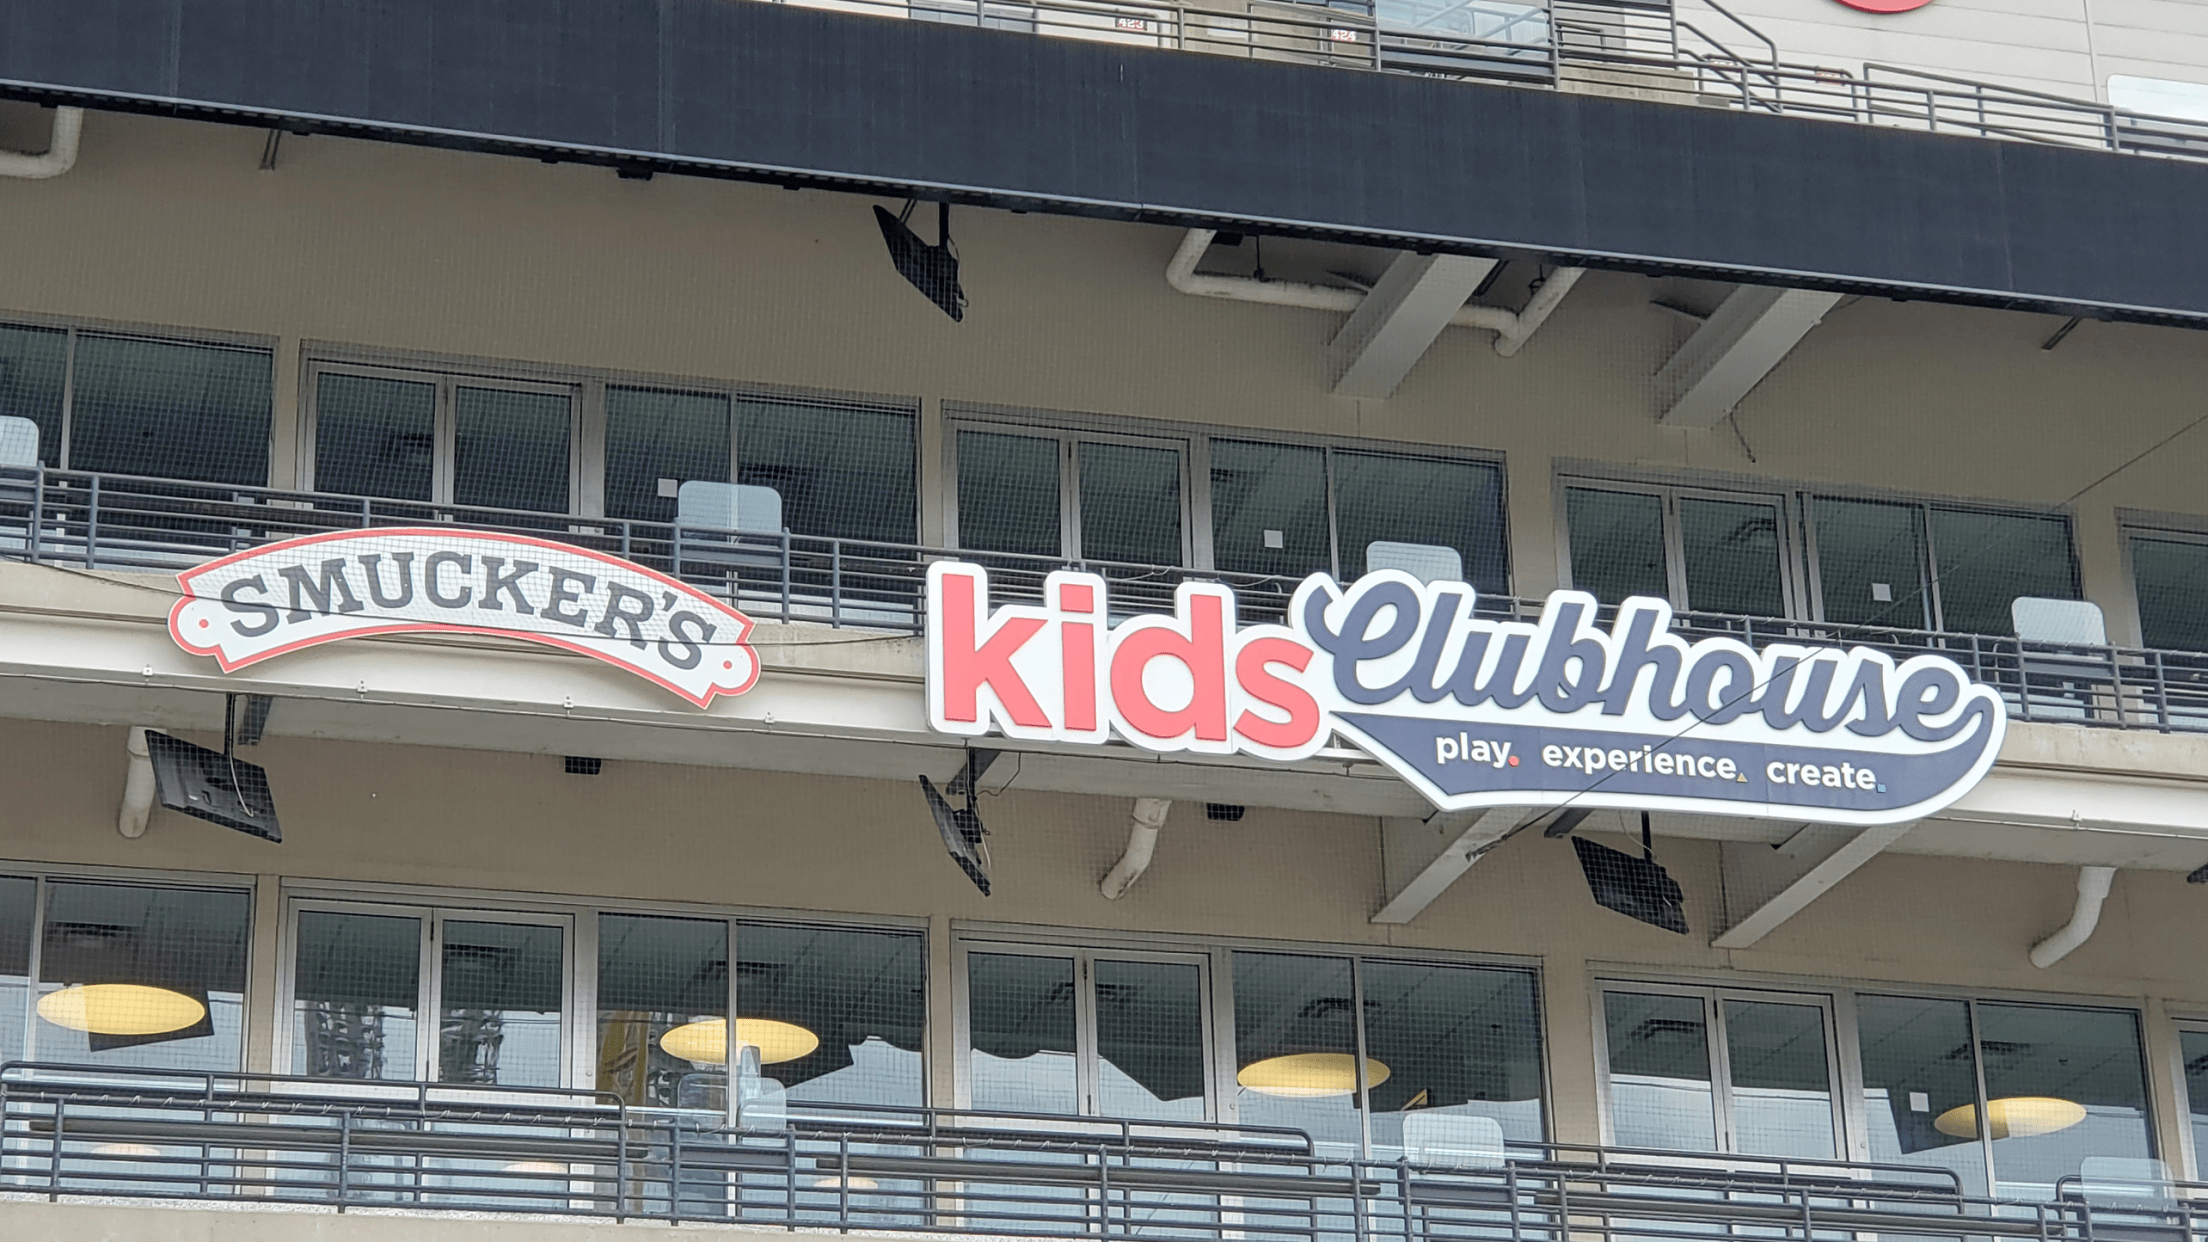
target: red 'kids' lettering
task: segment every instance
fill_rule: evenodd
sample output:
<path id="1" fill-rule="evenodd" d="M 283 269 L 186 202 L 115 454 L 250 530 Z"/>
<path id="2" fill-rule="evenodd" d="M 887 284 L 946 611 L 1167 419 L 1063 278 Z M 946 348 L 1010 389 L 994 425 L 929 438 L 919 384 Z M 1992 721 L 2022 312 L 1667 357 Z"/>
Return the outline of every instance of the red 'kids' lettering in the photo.
<path id="1" fill-rule="evenodd" d="M 1061 624 L 1065 727 L 1070 731 L 1089 732 L 1098 728 L 1095 687 L 1096 625 L 1090 622 L 1073 620 L 1070 615 Z M 1068 614 L 1092 614 L 1095 591 L 1088 586 L 1067 584 L 1060 588 L 1060 610 Z"/>
<path id="2" fill-rule="evenodd" d="M 1308 647 L 1284 637 L 1265 637 L 1248 641 L 1237 654 L 1235 671 L 1238 685 L 1250 698 L 1288 714 L 1285 721 L 1273 721 L 1246 709 L 1233 724 L 1237 734 L 1259 745 L 1279 749 L 1294 749 L 1308 743 L 1320 725 L 1320 710 L 1313 696 L 1300 686 L 1273 674 L 1267 666 L 1278 664 L 1298 672 L 1304 671 L 1314 654 Z"/>
<path id="3" fill-rule="evenodd" d="M 1197 741 L 1224 742 L 1228 738 L 1226 696 L 1223 607 L 1216 595 L 1189 595 L 1188 637 L 1163 624 L 1130 629 L 1112 652 L 1109 684 L 1118 713 L 1128 726 L 1155 740 L 1173 739 L 1193 730 Z M 1142 676 L 1151 659 L 1170 658 L 1185 664 L 1194 682 L 1194 693 L 1188 706 L 1173 710 L 1162 709 L 1148 697 Z"/>
<path id="4" fill-rule="evenodd" d="M 1010 660 L 1045 624 L 1041 619 L 1017 617 L 1004 620 L 986 643 L 978 643 L 976 609 L 979 587 L 975 577 L 945 574 L 941 596 L 942 635 L 940 640 L 944 718 L 969 723 L 979 719 L 978 691 L 987 685 L 1018 727 L 1044 729 L 1052 727 L 1048 717 Z"/>

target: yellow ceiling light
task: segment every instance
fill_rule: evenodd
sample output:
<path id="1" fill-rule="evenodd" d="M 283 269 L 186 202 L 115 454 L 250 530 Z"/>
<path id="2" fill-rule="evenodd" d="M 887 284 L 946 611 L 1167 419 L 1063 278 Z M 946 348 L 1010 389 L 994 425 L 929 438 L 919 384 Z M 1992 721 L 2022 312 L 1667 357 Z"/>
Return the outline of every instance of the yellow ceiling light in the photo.
<path id="1" fill-rule="evenodd" d="M 1292 1098 L 1316 1098 L 1350 1095 L 1357 1090 L 1355 1057 L 1344 1053 L 1299 1053 L 1264 1059 L 1243 1067 L 1237 1074 L 1237 1081 L 1241 1086 L 1264 1094 Z M 1375 1059 L 1367 1058 L 1365 1064 L 1366 1086 L 1377 1086 L 1386 1081 L 1391 1073 L 1389 1067 Z"/>
<path id="2" fill-rule="evenodd" d="M 196 1025 L 207 1015 L 203 1002 L 173 990 L 138 984 L 71 985 L 41 997 L 35 1007 L 41 1018 L 63 1028 L 108 1036 L 145 1036 L 169 1033 Z"/>
<path id="3" fill-rule="evenodd" d="M 738 1018 L 736 1025 L 736 1038 L 739 1050 L 745 1047 L 758 1048 L 760 1064 L 774 1064 L 797 1060 L 812 1053 L 820 1044 L 819 1036 L 803 1027 L 777 1020 L 758 1018 Z M 727 1059 L 727 1032 L 725 1019 L 713 1018 L 692 1022 L 669 1030 L 660 1039 L 661 1047 L 670 1055 L 699 1064 L 723 1065 Z"/>
<path id="4" fill-rule="evenodd" d="M 1992 1139 L 2045 1135 L 2066 1129 L 2083 1121 L 2087 1110 L 2079 1103 L 2052 1097 L 2009 1097 L 1992 1100 L 1987 1109 Z M 1976 1138 L 1978 1133 L 1975 1105 L 1966 1104 L 1941 1113 L 1934 1121 L 1934 1128 L 1941 1133 L 1960 1138 Z"/>

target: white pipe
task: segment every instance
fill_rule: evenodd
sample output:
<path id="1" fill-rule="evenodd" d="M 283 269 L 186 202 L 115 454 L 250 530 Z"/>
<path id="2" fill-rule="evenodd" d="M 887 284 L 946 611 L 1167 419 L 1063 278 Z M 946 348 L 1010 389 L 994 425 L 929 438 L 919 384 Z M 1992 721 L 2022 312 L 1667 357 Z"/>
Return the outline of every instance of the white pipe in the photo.
<path id="1" fill-rule="evenodd" d="M 0 151 L 0 176 L 30 179 L 42 179 L 56 177 L 70 170 L 76 161 L 83 124 L 83 109 L 74 107 L 55 108 L 47 150 L 39 154 L 28 154 Z"/>
<path id="2" fill-rule="evenodd" d="M 2052 966 L 2086 941 L 2096 929 L 2103 904 L 2110 891 L 2116 868 L 2105 866 L 2083 866 L 2077 877 L 2077 901 L 2072 917 L 2066 925 L 2034 946 L 2029 955 L 2035 966 L 2043 969 Z"/>
<path id="3" fill-rule="evenodd" d="M 1100 884 L 1100 891 L 1107 900 L 1118 900 L 1136 883 L 1150 865 L 1159 831 L 1162 827 L 1172 804 L 1169 799 L 1139 798 L 1135 802 L 1127 847 L 1122 857 Z"/>
<path id="4" fill-rule="evenodd" d="M 1298 282 L 1215 275 L 1198 275 L 1196 269 L 1215 236 L 1214 230 L 1190 229 L 1166 269 L 1169 286 L 1187 295 L 1348 313 L 1355 311 L 1367 295 L 1364 291 Z M 1584 269 L 1565 267 L 1554 270 L 1521 311 L 1469 304 L 1456 311 L 1450 324 L 1495 332 L 1494 348 L 1502 357 L 1514 356 L 1559 304 L 1584 273 Z"/>
<path id="5" fill-rule="evenodd" d="M 155 777 L 146 741 L 146 730 L 142 727 L 131 727 L 128 732 L 126 743 L 129 763 L 117 825 L 122 836 L 133 839 L 141 837 L 145 832 L 156 791 Z"/>

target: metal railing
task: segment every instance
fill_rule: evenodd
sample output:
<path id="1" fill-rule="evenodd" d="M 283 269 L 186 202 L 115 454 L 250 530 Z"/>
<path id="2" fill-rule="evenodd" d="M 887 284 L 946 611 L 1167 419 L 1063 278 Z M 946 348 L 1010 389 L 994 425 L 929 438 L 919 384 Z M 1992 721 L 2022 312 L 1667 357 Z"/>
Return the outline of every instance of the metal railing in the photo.
<path id="1" fill-rule="evenodd" d="M 777 0 L 812 7 L 1228 56 L 1553 88 L 1598 81 L 1640 88 L 1654 97 L 1811 118 L 2186 159 L 2208 159 L 2208 122 L 2130 112 L 2099 103 L 1934 73 L 1871 64 L 1860 74 L 1783 60 L 1775 41 L 1719 3 L 1702 0 L 1684 17 L 1669 0 L 1295 0 L 1210 0 L 1202 4 L 1137 0 Z"/>
<path id="2" fill-rule="evenodd" d="M 1260 1239 L 1355 1242 L 1631 1242 L 1736 1235 L 1800 1242 L 1872 1235 L 1932 1239 L 2035 1239 L 2039 1242 L 2195 1242 L 2208 1228 L 2192 1203 L 2197 1187 L 2158 1185 L 2159 1197 L 2096 1202 L 2090 1185 L 2067 1184 L 2050 1202 L 1996 1201 L 1969 1195 L 1946 1168 L 1474 1140 L 1478 1126 L 1462 1126 L 1463 1147 L 1422 1147 L 1391 1161 L 1330 1153 L 1299 1130 L 848 1105 L 796 1105 L 770 1129 L 729 1128 L 718 1115 L 632 1108 L 607 1093 L 429 1084 L 395 1084 L 16 1063 L 0 1068 L 0 1195 L 111 1199 L 721 1222 L 788 1228 L 1205 1242 Z"/>
<path id="3" fill-rule="evenodd" d="M 228 554 L 303 534 L 410 526 L 451 526 L 519 533 L 615 555 L 677 577 L 759 618 L 917 634 L 924 624 L 926 567 L 939 559 L 969 560 L 987 566 L 997 602 L 1039 602 L 1049 572 L 1080 568 L 1106 577 L 1117 616 L 1171 612 L 1177 587 L 1187 581 L 1222 582 L 1233 588 L 1243 623 L 1281 621 L 1301 577 L 943 549 L 901 543 L 687 527 L 666 523 L 559 515 L 43 469 L 0 469 L 0 557 L 98 570 L 173 572 Z M 1931 652 L 1953 659 L 1978 680 L 1999 690 L 2016 719 L 2169 732 L 2208 732 L 2208 653 L 2019 641 L 2013 637 L 1684 612 L 1673 625 L 1686 638 L 1727 635 L 1759 648 L 1780 644 L 1868 645 L 1900 658 Z M 1483 593 L 1476 604 L 1481 615 L 1496 619 L 1537 620 L 1541 602 Z"/>

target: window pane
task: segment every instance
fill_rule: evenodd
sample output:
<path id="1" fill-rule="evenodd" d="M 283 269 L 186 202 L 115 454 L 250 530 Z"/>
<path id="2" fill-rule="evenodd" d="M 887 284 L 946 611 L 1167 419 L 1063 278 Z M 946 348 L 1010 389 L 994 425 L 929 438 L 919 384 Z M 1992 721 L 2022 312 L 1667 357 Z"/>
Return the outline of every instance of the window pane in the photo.
<path id="1" fill-rule="evenodd" d="M 298 946 L 295 982 L 292 1073 L 306 1076 L 374 1080 L 410 1080 L 417 1076 L 419 985 L 422 933 L 420 918 L 321 911 L 300 911 L 297 923 Z"/>
<path id="2" fill-rule="evenodd" d="M 25 1027 L 29 1011 L 31 950 L 37 881 L 24 877 L 0 877 L 0 1064 L 25 1058 Z"/>
<path id="3" fill-rule="evenodd" d="M 2196 1170 L 2208 1166 L 2208 1032 L 2188 1030 L 2180 1032 L 2180 1046 Z"/>
<path id="4" fill-rule="evenodd" d="M 1937 552 L 1941 629 L 1966 633 L 2004 635 L 2014 633 L 2010 604 L 2017 597 L 2072 599 L 2080 597 L 2068 520 L 2062 516 L 2006 514 L 1934 507 L 1929 513 L 1934 548 Z"/>
<path id="5" fill-rule="evenodd" d="M 1706 612 L 1773 617 L 1784 616 L 1783 567 L 1780 552 L 1778 506 L 1767 503 L 1680 497 L 1678 504 L 1688 608 Z"/>
<path id="6" fill-rule="evenodd" d="M 2132 563 L 2143 641 L 2148 647 L 2208 652 L 2208 543 L 2141 537 L 2131 539 Z"/>
<path id="7" fill-rule="evenodd" d="M 958 508 L 958 542 L 963 549 L 1054 557 L 1064 555 L 1061 531 L 1060 443 L 1057 439 L 961 430 L 957 438 Z"/>
<path id="8" fill-rule="evenodd" d="M 730 482 L 730 405 L 727 396 L 615 387 L 606 389 L 606 513 L 611 517 L 662 522 L 675 522 L 678 509 L 672 487 L 686 481 Z"/>
<path id="9" fill-rule="evenodd" d="M 266 351 L 95 335 L 78 335 L 68 464 L 72 469 L 258 486 L 268 481 L 268 430 L 272 415 L 272 356 Z"/>
<path id="10" fill-rule="evenodd" d="M 1104 442 L 1082 442 L 1077 446 L 1080 490 L 1080 556 L 1085 559 L 1153 565 L 1179 565 L 1183 562 L 1181 454 L 1177 450 Z"/>
<path id="11" fill-rule="evenodd" d="M 1357 1106 L 1356 1011 L 1349 959 L 1272 953 L 1235 952 L 1233 956 L 1239 1117 L 1243 1124 L 1303 1129 L 1319 1142 L 1321 1152 L 1337 1156 L 1357 1152 L 1363 1139 Z"/>
<path id="12" fill-rule="evenodd" d="M 461 387 L 455 391 L 454 502 L 463 505 L 554 513 L 568 512 L 570 502 L 570 445 L 572 400 L 567 394 Z"/>
<path id="13" fill-rule="evenodd" d="M 59 459 L 67 336 L 62 330 L 0 325 L 0 417 L 24 418 L 37 426 L 37 464 L 54 465 Z M 0 451 L 0 466 L 27 465 Z M 0 446 L 9 439 L 0 435 Z"/>
<path id="14" fill-rule="evenodd" d="M 1862 995 L 1857 1004 L 1865 1109 L 1872 1161 L 1947 1168 L 1960 1174 L 1965 1194 L 1983 1194 L 1986 1188 L 1981 1149 L 1968 1125 L 1939 1127 L 1939 1118 L 1976 1107 L 1976 1083 L 1967 1005 L 1961 1001 Z"/>
<path id="15" fill-rule="evenodd" d="M 791 1100 L 907 1106 L 921 1105 L 923 1089 L 921 1048 L 925 1026 L 924 961 L 921 938 L 918 934 L 781 925 L 746 925 L 738 930 L 737 1003 L 740 1019 L 762 1018 L 798 1026 L 819 1037 L 817 1049 L 802 1057 L 763 1065 L 763 1073 L 787 1086 Z"/>
<path id="16" fill-rule="evenodd" d="M 1606 991 L 1604 999 L 1614 1140 L 1620 1146 L 1690 1150 L 1717 1150 L 1705 1007 L 1700 997 Z"/>
<path id="17" fill-rule="evenodd" d="M 563 929 L 555 926 L 452 921 L 442 923 L 438 1081 L 521 1086 L 558 1086 L 561 1082 L 561 1018 L 564 995 Z"/>
<path id="18" fill-rule="evenodd" d="M 1207 1072 L 1200 973 L 1194 964 L 1100 959 L 1094 963 L 1099 1113 L 1111 1117 L 1199 1121 L 1205 1116 L 1205 1080 Z"/>
<path id="19" fill-rule="evenodd" d="M 1603 604 L 1615 604 L 1630 596 L 1648 596 L 1669 600 L 1670 591 L 1664 544 L 1662 502 L 1658 495 L 1571 487 L 1565 495 L 1573 586 L 1594 595 Z"/>
<path id="20" fill-rule="evenodd" d="M 50 883 L 42 946 L 34 1055 L 40 1060 L 114 1066 L 200 1070 L 239 1069 L 250 903 L 246 893 L 69 882 Z"/>
<path id="21" fill-rule="evenodd" d="M 2154 1155 L 2147 1119 L 2143 1060 L 2136 1014 L 2124 1011 L 1981 1002 L 1978 1012 L 1996 1196 L 2052 1199 L 2060 1178 L 2094 1171 L 2086 1167 L 2098 1160 L 2110 1172 Z M 1961 1129 L 1970 1127 L 1970 1114 L 1963 1115 Z"/>
<path id="22" fill-rule="evenodd" d="M 424 501 L 431 500 L 434 473 L 436 384 L 430 382 L 331 373 L 322 375 L 317 383 L 314 432 L 315 490 L 323 492 Z"/>
<path id="23" fill-rule="evenodd" d="M 1526 971 L 1367 961 L 1362 965 L 1369 1058 L 1389 1068 L 1389 1077 L 1371 1087 L 1375 1157 L 1394 1159 L 1406 1146 L 1431 1155 L 1410 1158 L 1436 1160 L 1446 1151 L 1497 1151 L 1503 1139 L 1537 1141 L 1543 1138 L 1539 1017 L 1533 976 Z"/>
<path id="24" fill-rule="evenodd" d="M 1352 580 L 1365 572 L 1369 545 L 1378 540 L 1449 548 L 1457 551 L 1467 580 L 1482 592 L 1499 594 L 1507 590 L 1502 471 L 1492 463 L 1423 458 L 1336 450 L 1332 455 L 1342 577 Z"/>
<path id="25" fill-rule="evenodd" d="M 1818 497 L 1812 502 L 1824 620 L 1847 624 L 1875 624 L 1917 629 L 1930 628 L 1931 616 L 1923 582 L 1924 548 L 1920 509 L 1912 505 Z"/>
<path id="26" fill-rule="evenodd" d="M 736 401 L 738 483 L 771 488 L 781 496 L 785 528 L 795 534 L 911 544 L 917 540 L 916 449 L 913 414 L 903 410 L 742 397 Z"/>
<path id="27" fill-rule="evenodd" d="M 721 921 L 611 914 L 599 917 L 597 1089 L 614 1093 L 631 1106 L 678 1107 L 720 1110 L 726 1108 L 728 962 L 727 925 Z M 662 1040 L 677 1028 L 690 1028 L 673 1041 L 680 1052 L 708 1054 L 683 1057 L 667 1050 Z"/>
<path id="28" fill-rule="evenodd" d="M 1324 449 L 1214 439 L 1211 444 L 1211 503 L 1213 518 L 1214 565 L 1222 571 L 1278 574 L 1299 577 L 1315 572 L 1330 572 L 1333 566 L 1326 502 Z"/>
<path id="29" fill-rule="evenodd" d="M 1069 957 L 974 952 L 968 954 L 971 1097 L 974 1109 L 1035 1113 L 1078 1113 L 1075 962 Z"/>
<path id="30" fill-rule="evenodd" d="M 1835 1159 L 1835 1123 L 1823 1009 L 1809 1005 L 1725 999 L 1723 1005 L 1736 1150 L 1750 1154 L 1815 1159 Z"/>

